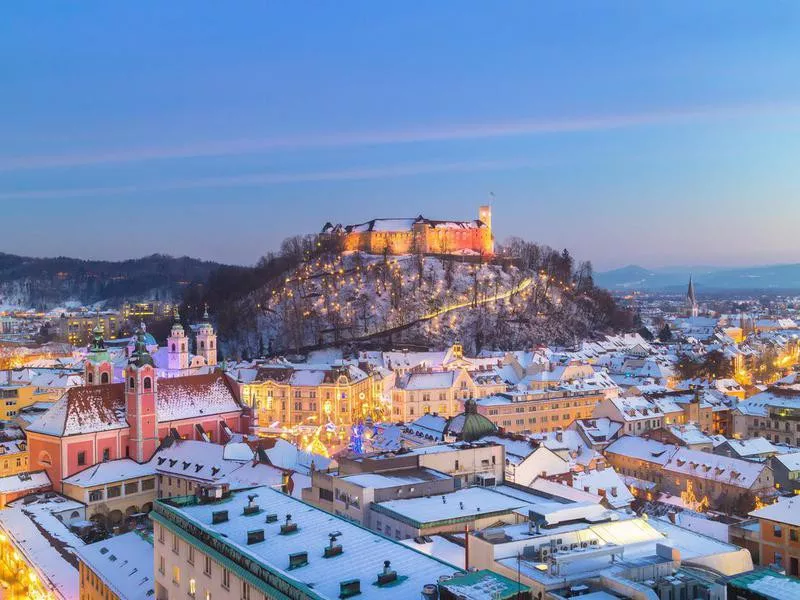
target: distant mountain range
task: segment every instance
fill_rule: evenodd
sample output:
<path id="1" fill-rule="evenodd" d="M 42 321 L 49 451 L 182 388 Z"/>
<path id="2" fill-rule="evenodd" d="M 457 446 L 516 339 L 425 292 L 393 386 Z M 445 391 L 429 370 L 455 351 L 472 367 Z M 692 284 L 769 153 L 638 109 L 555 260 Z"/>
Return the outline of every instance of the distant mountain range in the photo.
<path id="1" fill-rule="evenodd" d="M 194 283 L 205 283 L 212 272 L 219 268 L 220 264 L 187 257 L 177 258 L 161 254 L 155 254 L 141 258 L 115 262 L 111 261 L 84 260 L 64 257 L 50 258 L 36 258 L 0 253 L 0 306 L 47 309 L 70 302 L 86 305 L 104 301 L 114 304 L 123 300 L 144 299 L 179 300 L 185 287 Z"/>
<path id="2" fill-rule="evenodd" d="M 637 265 L 633 265 L 595 274 L 595 284 L 613 291 L 632 290 L 684 291 L 691 274 L 698 289 L 709 291 L 732 291 L 737 290 L 762 291 L 800 291 L 800 263 L 788 264 L 731 268 L 700 266 L 702 267 L 674 267 L 658 269 L 647 269 Z"/>

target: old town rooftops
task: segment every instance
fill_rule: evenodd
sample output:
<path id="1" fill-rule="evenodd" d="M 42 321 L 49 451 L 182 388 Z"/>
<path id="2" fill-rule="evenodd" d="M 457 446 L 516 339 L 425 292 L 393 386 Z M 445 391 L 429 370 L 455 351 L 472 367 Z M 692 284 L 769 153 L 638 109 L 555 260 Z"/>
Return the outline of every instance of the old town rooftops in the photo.
<path id="1" fill-rule="evenodd" d="M 28 431 L 53 436 L 67 436 L 128 428 L 125 411 L 124 383 L 90 386 L 72 387 L 46 412 L 29 426 Z M 216 371 L 209 374 L 157 379 L 156 408 L 159 422 L 165 422 L 242 411 L 227 378 L 220 372 Z"/>
<path id="2" fill-rule="evenodd" d="M 675 473 L 679 473 L 748 489 L 753 487 L 766 468 L 766 464 L 734 458 L 683 448 L 679 448 L 664 465 L 664 470 Z M 765 485 L 769 484 L 768 480 Z"/>

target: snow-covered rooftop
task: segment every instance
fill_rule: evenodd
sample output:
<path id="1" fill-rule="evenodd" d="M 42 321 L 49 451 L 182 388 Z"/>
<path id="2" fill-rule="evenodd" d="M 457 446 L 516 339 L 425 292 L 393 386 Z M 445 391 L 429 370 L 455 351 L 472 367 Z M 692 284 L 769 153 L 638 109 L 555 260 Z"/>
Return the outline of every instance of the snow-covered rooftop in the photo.
<path id="1" fill-rule="evenodd" d="M 102 462 L 76 473 L 65 479 L 63 483 L 84 487 L 90 487 L 123 481 L 131 479 L 155 475 L 155 470 L 151 462 L 142 464 L 128 458 L 123 458 L 117 460 Z"/>
<path id="2" fill-rule="evenodd" d="M 153 571 L 154 559 L 153 544 L 136 532 L 129 532 L 78 548 L 77 553 L 80 560 L 90 568 L 110 589 L 117 597 L 129 600 L 149 600 L 154 596 L 155 588 Z"/>
<path id="3" fill-rule="evenodd" d="M 424 585 L 437 582 L 440 576 L 453 574 L 457 569 L 444 561 L 421 553 L 407 546 L 269 488 L 257 488 L 247 493 L 235 493 L 221 503 L 180 505 L 169 500 L 158 501 L 154 520 L 161 519 L 160 511 L 168 511 L 187 521 L 246 559 L 262 564 L 299 588 L 325 599 L 339 599 L 341 581 L 361 579 L 361 593 L 358 598 L 365 600 L 418 597 Z M 386 559 L 391 561 L 391 568 L 397 572 L 399 581 L 385 588 L 374 585 Z M 322 558 L 322 550 L 329 545 L 328 533 L 340 532 L 337 542 L 343 546 L 343 556 L 328 559 Z M 262 516 L 241 516 L 248 501 L 248 494 L 258 493 L 256 501 L 262 511 Z M 308 565 L 289 570 L 289 554 L 308 551 Z M 247 545 L 247 532 L 257 527 L 264 530 L 266 540 L 261 543 Z M 298 527 L 297 532 L 290 535 L 279 535 L 287 514 Z M 212 524 L 212 513 L 222 509 L 227 510 L 231 518 L 225 522 Z M 264 523 L 263 513 L 279 515 L 276 523 Z"/>

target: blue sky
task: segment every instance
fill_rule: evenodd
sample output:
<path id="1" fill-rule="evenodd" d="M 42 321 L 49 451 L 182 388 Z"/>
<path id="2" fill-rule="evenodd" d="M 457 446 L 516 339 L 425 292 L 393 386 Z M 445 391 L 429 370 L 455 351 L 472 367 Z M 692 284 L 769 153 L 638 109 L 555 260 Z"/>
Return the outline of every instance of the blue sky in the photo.
<path id="1" fill-rule="evenodd" d="M 794 2 L 419 2 L 204 2 L 175 0 L 171 2 L 18 3 L 4 9 L 0 25 L 0 192 L 5 225 L 0 251 L 42 256 L 57 255 L 115 259 L 160 252 L 248 264 L 292 234 L 317 231 L 326 221 L 355 222 L 375 217 L 424 214 L 436 218 L 472 218 L 492 191 L 496 237 L 515 235 L 571 251 L 601 269 L 635 263 L 653 267 L 680 264 L 752 264 L 800 261 L 796 230 L 800 212 L 800 5 Z"/>

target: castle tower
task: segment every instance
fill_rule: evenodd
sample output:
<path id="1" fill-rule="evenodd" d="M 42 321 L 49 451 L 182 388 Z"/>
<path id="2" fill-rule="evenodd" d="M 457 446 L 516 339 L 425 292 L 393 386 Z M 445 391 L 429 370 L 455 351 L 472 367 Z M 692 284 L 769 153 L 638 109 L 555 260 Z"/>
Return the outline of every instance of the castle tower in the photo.
<path id="1" fill-rule="evenodd" d="M 175 321 L 171 329 L 170 335 L 167 341 L 168 367 L 169 371 L 177 371 L 189 369 L 189 359 L 188 340 L 183 327 L 180 322 L 177 306 L 174 313 Z"/>
<path id="2" fill-rule="evenodd" d="M 490 231 L 492 227 L 492 210 L 490 205 L 483 205 L 479 207 L 479 214 L 478 219 L 486 225 Z"/>
<path id="3" fill-rule="evenodd" d="M 108 384 L 112 382 L 113 378 L 113 366 L 109 355 L 105 347 L 102 329 L 98 323 L 93 330 L 93 341 L 88 353 L 84 366 L 84 380 L 86 385 L 93 385 Z"/>
<path id="4" fill-rule="evenodd" d="M 698 316 L 699 312 L 699 307 L 693 282 L 691 275 L 690 276 L 687 293 L 687 304 L 690 314 L 690 316 L 694 318 Z"/>
<path id="5" fill-rule="evenodd" d="M 494 237 L 492 231 L 492 209 L 490 205 L 483 205 L 479 207 L 479 214 L 478 218 L 486 227 L 486 229 L 483 233 L 482 241 L 483 251 L 485 254 L 494 255 Z"/>
<path id="6" fill-rule="evenodd" d="M 217 337 L 211 324 L 210 324 L 207 304 L 203 316 L 203 321 L 198 328 L 196 338 L 196 348 L 198 355 L 202 356 L 206 360 L 206 364 L 210 366 L 217 366 Z"/>
<path id="7" fill-rule="evenodd" d="M 141 463 L 151 459 L 158 445 L 158 432 L 156 408 L 156 374 L 153 360 L 146 348 L 144 331 L 140 329 L 137 333 L 137 339 L 135 349 L 129 360 L 125 373 L 125 396 L 127 420 L 129 425 L 128 454 L 131 458 Z"/>

